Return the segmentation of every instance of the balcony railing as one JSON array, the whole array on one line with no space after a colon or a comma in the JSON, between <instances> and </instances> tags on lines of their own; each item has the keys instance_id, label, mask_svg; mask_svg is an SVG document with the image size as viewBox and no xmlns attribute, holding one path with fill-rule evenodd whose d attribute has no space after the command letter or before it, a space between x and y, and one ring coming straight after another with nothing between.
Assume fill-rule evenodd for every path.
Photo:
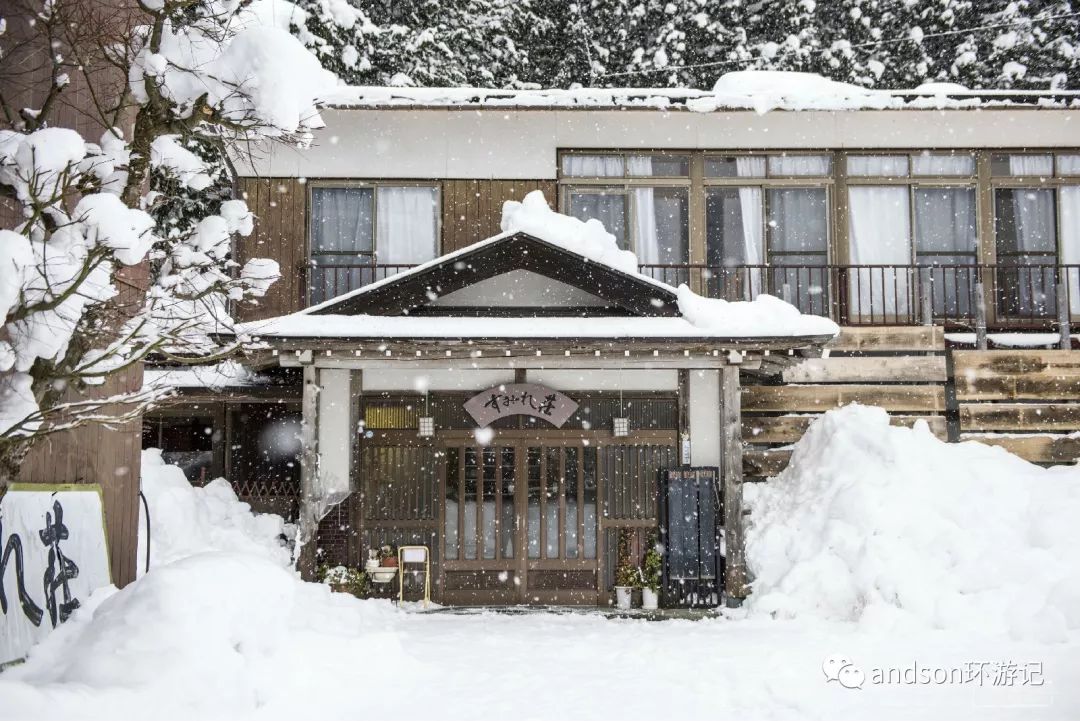
<instances>
[{"instance_id":1,"label":"balcony railing","mask_svg":"<svg viewBox=\"0 0 1080 721\"><path fill-rule=\"evenodd\" d=\"M731 301L750 300L764 292L794 304L801 312L827 316L844 325L909 325L933 323L953 328L1052 329L1080 318L1080 265L1022 264L1001 263L994 265L844 265L828 264L711 266L699 264L641 265L640 272L672 285L687 284L698 293ZM309 303L323 301L414 267L406 264L359 263L307 266Z\"/></svg>"}]
</instances>

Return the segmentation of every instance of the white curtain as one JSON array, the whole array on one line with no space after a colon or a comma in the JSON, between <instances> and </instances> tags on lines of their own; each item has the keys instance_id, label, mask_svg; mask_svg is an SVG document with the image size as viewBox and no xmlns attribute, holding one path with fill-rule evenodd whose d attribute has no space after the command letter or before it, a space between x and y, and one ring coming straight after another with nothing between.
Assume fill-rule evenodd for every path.
<instances>
[{"instance_id":1,"label":"white curtain","mask_svg":"<svg viewBox=\"0 0 1080 721\"><path fill-rule=\"evenodd\" d=\"M1009 155L1009 171L1012 176L1048 177L1053 175L1053 157L1048 155Z\"/></svg>"},{"instance_id":2,"label":"white curtain","mask_svg":"<svg viewBox=\"0 0 1080 721\"><path fill-rule=\"evenodd\" d=\"M775 155L768 157L768 164L769 174L775 176L820 176L829 175L830 156L818 155Z\"/></svg>"},{"instance_id":3,"label":"white curtain","mask_svg":"<svg viewBox=\"0 0 1080 721\"><path fill-rule=\"evenodd\" d=\"M568 176L579 177L623 177L623 157L616 155L574 155L563 155L563 173ZM646 158L651 163L652 159Z\"/></svg>"},{"instance_id":4,"label":"white curtain","mask_svg":"<svg viewBox=\"0 0 1080 721\"><path fill-rule=\"evenodd\" d=\"M1071 176L1080 175L1080 155L1074 154L1070 155L1058 155L1058 174L1064 176Z\"/></svg>"},{"instance_id":5,"label":"white curtain","mask_svg":"<svg viewBox=\"0 0 1080 721\"><path fill-rule=\"evenodd\" d=\"M738 192L742 231L742 241L743 257L745 265L758 266L764 265L763 212L762 191L760 187L739 187ZM740 177L759 177L764 175L765 161L764 157L743 156L736 159L737 172ZM753 299L760 295L763 289L764 272L763 268L747 268L744 283L744 291L749 299Z\"/></svg>"},{"instance_id":6,"label":"white curtain","mask_svg":"<svg viewBox=\"0 0 1080 721\"><path fill-rule=\"evenodd\" d=\"M912 259L912 247L908 188L904 186L849 186L849 232L851 264L856 265L909 265ZM850 297L856 304L851 310L852 315L858 315L863 323L906 316L910 311L911 278L908 269L868 268L855 270L850 277Z\"/></svg>"},{"instance_id":7,"label":"white curtain","mask_svg":"<svg viewBox=\"0 0 1080 721\"><path fill-rule=\"evenodd\" d=\"M1080 315L1080 185L1060 187L1059 192L1061 227L1061 264L1079 266L1066 269L1070 301L1070 311L1073 316ZM1077 158L1080 162L1080 156L1072 156Z\"/></svg>"},{"instance_id":8,"label":"white curtain","mask_svg":"<svg viewBox=\"0 0 1080 721\"><path fill-rule=\"evenodd\" d=\"M919 154L912 157L912 170L914 175L935 176L968 176L974 174L974 158L969 155L947 155Z\"/></svg>"},{"instance_id":9,"label":"white curtain","mask_svg":"<svg viewBox=\"0 0 1080 721\"><path fill-rule=\"evenodd\" d=\"M766 161L765 157L759 156L738 156L736 159L736 172L738 177L764 177L766 173Z\"/></svg>"},{"instance_id":10,"label":"white curtain","mask_svg":"<svg viewBox=\"0 0 1080 721\"><path fill-rule=\"evenodd\" d=\"M661 254L654 192L652 188L635 188L633 192L634 198L634 211L636 234L634 248L640 264L648 265L661 263ZM629 175L647 176L652 174L652 158L648 156L632 156L627 159Z\"/></svg>"},{"instance_id":11,"label":"white curtain","mask_svg":"<svg viewBox=\"0 0 1080 721\"><path fill-rule=\"evenodd\" d=\"M908 175L908 159L906 155L885 155L881 156L848 156L847 161L847 173L852 176L873 177L904 177Z\"/></svg>"},{"instance_id":12,"label":"white curtain","mask_svg":"<svg viewBox=\"0 0 1080 721\"><path fill-rule=\"evenodd\" d=\"M378 262L382 264L415 265L435 258L437 243L436 202L435 189L430 187L379 187L377 193L377 216Z\"/></svg>"}]
</instances>

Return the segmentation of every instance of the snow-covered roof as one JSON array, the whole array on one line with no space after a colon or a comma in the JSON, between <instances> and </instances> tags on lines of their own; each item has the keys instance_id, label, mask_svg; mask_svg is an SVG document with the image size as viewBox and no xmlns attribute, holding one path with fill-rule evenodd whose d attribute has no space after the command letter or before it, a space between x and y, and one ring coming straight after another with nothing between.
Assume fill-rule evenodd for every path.
<instances>
[{"instance_id":1,"label":"snow-covered roof","mask_svg":"<svg viewBox=\"0 0 1080 721\"><path fill-rule=\"evenodd\" d=\"M595 88L514 90L466 87L434 88L359 86L337 88L321 96L320 101L332 107L347 108L453 107L588 109L634 108L704 112L723 110L751 110L762 113L774 110L819 110L958 109L1002 106L1040 108L1080 107L1080 90L1023 91L1019 90L977 90L950 83L928 83L912 89L871 89L835 81L810 73L767 71L738 71L722 76L711 91L682 88Z\"/></svg>"},{"instance_id":2,"label":"snow-covered roof","mask_svg":"<svg viewBox=\"0 0 1080 721\"><path fill-rule=\"evenodd\" d=\"M801 314L796 307L766 294L753 301L733 302L699 296L684 285L677 289L638 272L637 256L619 248L615 238L595 219L586 222L552 211L540 191L533 191L520 202L510 200L503 205L502 234L441 257L413 269L291 315L241 325L240 332L261 338L387 339L414 340L443 339L641 339L756 340L772 338L831 338L839 332L838 326L827 318ZM423 288L402 293L408 300L420 295L432 301L448 289L429 282L431 272L452 267L464 275L468 266L485 262L483 251L514 242L532 242L535 246L507 247L523 265L530 261L524 253L558 253L565 262L580 262L602 268L609 283L618 284L633 297L622 306L633 311L629 316L603 314L581 317L486 317L409 314L419 305L382 304L379 299L402 287L423 283ZM611 288L581 288L601 296L610 295ZM594 276L574 269L572 273L599 285Z\"/></svg>"},{"instance_id":3,"label":"snow-covered roof","mask_svg":"<svg viewBox=\"0 0 1080 721\"><path fill-rule=\"evenodd\" d=\"M222 389L232 387L246 387L259 384L264 379L235 361L224 361L213 365L172 367L146 367L143 376L143 389L199 388Z\"/></svg>"}]
</instances>

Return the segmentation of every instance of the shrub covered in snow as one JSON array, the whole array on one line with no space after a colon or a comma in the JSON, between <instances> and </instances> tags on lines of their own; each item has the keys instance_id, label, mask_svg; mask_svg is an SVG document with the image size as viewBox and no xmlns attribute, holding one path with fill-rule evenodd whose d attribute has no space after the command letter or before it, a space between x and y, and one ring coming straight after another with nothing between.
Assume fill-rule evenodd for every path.
<instances>
[{"instance_id":1,"label":"shrub covered in snow","mask_svg":"<svg viewBox=\"0 0 1080 721\"><path fill-rule=\"evenodd\" d=\"M1040 468L998 448L972 442L950 445L934 437L924 422L910 428L891 427L885 410L854 405L828 413L813 424L795 447L789 467L765 485L747 485L747 502L752 510L747 549L749 567L754 577L750 612L853 621L880 628L917 626L968 630L1045 641L1065 640L1069 629L1080 629L1080 571L1075 559L1080 542L1080 472L1076 467Z\"/></svg>"}]
</instances>

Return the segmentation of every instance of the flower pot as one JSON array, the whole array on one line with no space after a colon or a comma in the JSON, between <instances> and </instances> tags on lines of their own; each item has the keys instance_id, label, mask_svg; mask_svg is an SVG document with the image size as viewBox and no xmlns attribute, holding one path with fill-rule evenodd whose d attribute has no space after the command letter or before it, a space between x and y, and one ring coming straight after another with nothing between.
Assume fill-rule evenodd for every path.
<instances>
[{"instance_id":1,"label":"flower pot","mask_svg":"<svg viewBox=\"0 0 1080 721\"><path fill-rule=\"evenodd\" d=\"M398 565L398 560L395 556L382 559L381 564L380 562L381 567L388 568L396 568Z\"/></svg>"},{"instance_id":2,"label":"flower pot","mask_svg":"<svg viewBox=\"0 0 1080 721\"><path fill-rule=\"evenodd\" d=\"M633 588L624 586L615 586L616 596L616 607L621 610L628 610L632 608L632 594Z\"/></svg>"},{"instance_id":3,"label":"flower pot","mask_svg":"<svg viewBox=\"0 0 1080 721\"><path fill-rule=\"evenodd\" d=\"M642 593L642 605L643 609L654 610L658 609L658 592L650 588L644 587Z\"/></svg>"},{"instance_id":4,"label":"flower pot","mask_svg":"<svg viewBox=\"0 0 1080 721\"><path fill-rule=\"evenodd\" d=\"M374 583L383 584L389 583L395 578L399 568L395 567L381 567L376 569L371 572L370 577Z\"/></svg>"}]
</instances>

